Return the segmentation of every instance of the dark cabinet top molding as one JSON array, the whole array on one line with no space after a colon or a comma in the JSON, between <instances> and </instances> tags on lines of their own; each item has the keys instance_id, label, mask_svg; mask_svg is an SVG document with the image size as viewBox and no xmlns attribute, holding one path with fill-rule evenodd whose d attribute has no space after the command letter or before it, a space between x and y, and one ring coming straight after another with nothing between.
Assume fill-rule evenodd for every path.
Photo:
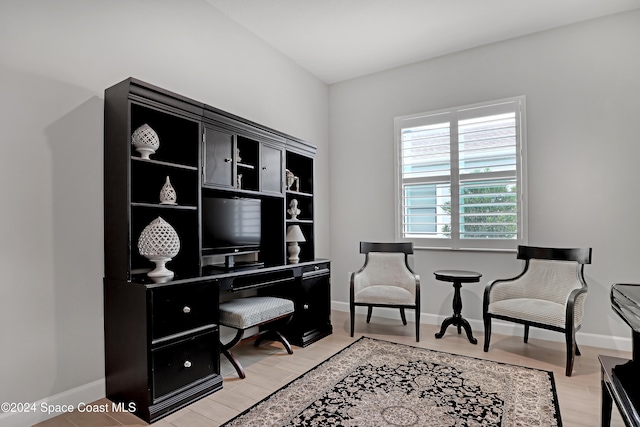
<instances>
[{"instance_id":1,"label":"dark cabinet top molding","mask_svg":"<svg viewBox=\"0 0 640 427\"><path fill-rule=\"evenodd\" d=\"M244 131L250 130L252 134L260 133L267 138L280 141L285 145L287 149L291 148L304 151L315 152L316 146L298 138L294 137L239 116L206 104L167 90L132 77L125 80L128 84L130 94L149 100L156 101L201 117L205 120L213 120L222 124L235 127L242 126Z\"/></svg>"}]
</instances>

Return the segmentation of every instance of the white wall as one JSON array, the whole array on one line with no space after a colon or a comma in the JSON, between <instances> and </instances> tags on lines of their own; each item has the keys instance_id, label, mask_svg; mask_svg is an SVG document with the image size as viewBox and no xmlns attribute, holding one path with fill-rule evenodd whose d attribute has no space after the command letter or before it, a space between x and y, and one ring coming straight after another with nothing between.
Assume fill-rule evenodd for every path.
<instances>
[{"instance_id":1,"label":"white wall","mask_svg":"<svg viewBox=\"0 0 640 427\"><path fill-rule=\"evenodd\" d=\"M35 401L79 390L74 396L82 399L84 387L100 384L104 376L102 286L103 267L102 208L103 90L129 75L308 140L319 146L317 169L317 255L333 258L332 299L347 302L347 272L360 266L359 240L393 240L393 116L521 94L527 95L529 151L530 233L532 245L593 246L595 263L585 270L590 287L584 333L628 337L628 329L610 312L608 294L611 283L640 281L636 241L639 234L636 162L640 149L633 123L640 110L638 41L640 37L640 12L630 13L479 48L327 87L216 11L202 0L112 0L107 2L7 0L0 2L0 214L0 401ZM512 254L460 253L421 251L415 255L415 268L423 276L423 311L443 318L451 313L451 287L433 280L432 270L443 268L466 268L482 271L486 280L513 274L520 269ZM464 316L480 320L482 284L463 289Z\"/></svg>"},{"instance_id":2,"label":"white wall","mask_svg":"<svg viewBox=\"0 0 640 427\"><path fill-rule=\"evenodd\" d=\"M589 291L586 306L586 316L578 342L608 344L607 336L630 337L629 328L610 310L609 287L616 282L640 283L639 219L640 201L638 195L640 144L637 127L640 103L640 10L494 44L336 84L330 86L331 243L333 299L348 303L348 272L362 265L363 257L358 254L359 240L393 241L394 237L394 117L518 95L527 95L529 199L529 243L533 245L569 247L589 246L593 248L593 264L585 268ZM491 253L419 251L414 256L415 269L422 277L422 312L437 315L425 318L426 322L437 323L451 314L452 286L435 280L432 272L437 269L472 269L483 273L483 283L463 286L463 316L472 320L476 334L482 338L482 295L486 281L513 276L522 268L514 253Z\"/></svg>"},{"instance_id":3,"label":"white wall","mask_svg":"<svg viewBox=\"0 0 640 427\"><path fill-rule=\"evenodd\" d=\"M102 277L103 273L103 89L131 76L220 108L314 143L319 147L317 167L317 254L329 257L328 132L328 87L201 0L116 0L106 1L60 0L55 2L7 0L0 2L0 196L0 271L0 402L30 402L52 397L93 384L103 388L104 366Z\"/></svg>"}]
</instances>

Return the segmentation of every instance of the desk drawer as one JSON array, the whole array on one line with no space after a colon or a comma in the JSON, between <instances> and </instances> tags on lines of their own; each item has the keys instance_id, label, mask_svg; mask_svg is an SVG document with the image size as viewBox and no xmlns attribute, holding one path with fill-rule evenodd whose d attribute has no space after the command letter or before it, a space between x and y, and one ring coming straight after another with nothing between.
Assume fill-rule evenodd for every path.
<instances>
[{"instance_id":1,"label":"desk drawer","mask_svg":"<svg viewBox=\"0 0 640 427\"><path fill-rule=\"evenodd\" d=\"M218 293L217 282L208 282L203 284L193 285L178 285L168 288L157 289L151 290L151 317L152 339L156 339L179 333L210 324L217 324L218 318Z\"/></svg>"},{"instance_id":2,"label":"desk drawer","mask_svg":"<svg viewBox=\"0 0 640 427\"><path fill-rule=\"evenodd\" d=\"M219 288L226 290L239 291L289 283L293 284L295 280L293 270L287 269L288 270L277 271L240 276L224 280L224 284Z\"/></svg>"},{"instance_id":3,"label":"desk drawer","mask_svg":"<svg viewBox=\"0 0 640 427\"><path fill-rule=\"evenodd\" d=\"M192 337L177 343L152 350L152 397L153 401L193 383L219 373L219 334L217 328L214 331Z\"/></svg>"},{"instance_id":4,"label":"desk drawer","mask_svg":"<svg viewBox=\"0 0 640 427\"><path fill-rule=\"evenodd\" d=\"M330 274L330 266L329 262L324 262L311 265L306 265L302 268L302 272L303 276L307 276L317 274Z\"/></svg>"}]
</instances>

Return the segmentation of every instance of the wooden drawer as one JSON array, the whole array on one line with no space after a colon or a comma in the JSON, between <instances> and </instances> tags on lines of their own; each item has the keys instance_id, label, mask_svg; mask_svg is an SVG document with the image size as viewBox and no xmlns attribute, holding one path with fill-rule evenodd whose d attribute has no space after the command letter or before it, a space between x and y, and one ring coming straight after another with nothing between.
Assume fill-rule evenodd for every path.
<instances>
[{"instance_id":1,"label":"wooden drawer","mask_svg":"<svg viewBox=\"0 0 640 427\"><path fill-rule=\"evenodd\" d=\"M293 270L289 269L285 269L283 270L257 273L222 279L220 287L221 290L241 291L251 289L262 288L270 286L292 283L295 281Z\"/></svg>"},{"instance_id":2,"label":"wooden drawer","mask_svg":"<svg viewBox=\"0 0 640 427\"><path fill-rule=\"evenodd\" d=\"M218 289L216 281L193 285L178 285L168 288L154 289L150 291L151 314L151 327L153 340L208 325L217 324L218 318Z\"/></svg>"},{"instance_id":3,"label":"wooden drawer","mask_svg":"<svg viewBox=\"0 0 640 427\"><path fill-rule=\"evenodd\" d=\"M322 274L328 274L330 273L329 266L330 266L329 262L322 262L324 263L320 263L312 265L307 265L303 266L302 270L302 274L305 276L315 273Z\"/></svg>"},{"instance_id":4,"label":"wooden drawer","mask_svg":"<svg viewBox=\"0 0 640 427\"><path fill-rule=\"evenodd\" d=\"M152 349L152 398L154 402L163 397L184 387L202 380L219 373L219 333L217 328L210 332L191 337L177 343Z\"/></svg>"}]
</instances>

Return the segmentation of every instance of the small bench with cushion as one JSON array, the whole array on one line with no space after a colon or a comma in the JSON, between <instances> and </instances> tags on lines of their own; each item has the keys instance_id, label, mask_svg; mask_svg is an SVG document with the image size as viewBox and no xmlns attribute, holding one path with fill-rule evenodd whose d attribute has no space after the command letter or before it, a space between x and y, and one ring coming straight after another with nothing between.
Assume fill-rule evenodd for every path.
<instances>
[{"instance_id":1,"label":"small bench with cushion","mask_svg":"<svg viewBox=\"0 0 640 427\"><path fill-rule=\"evenodd\" d=\"M230 350L241 341L245 331L250 328L271 323L278 325L278 320L285 319L288 323L294 312L294 303L289 299L265 296L239 298L224 302L219 305L219 324L225 326L237 329L236 336L227 344L221 344L221 351L234 367L240 378L246 377L243 367ZM289 354L293 353L290 345L286 338L274 327L261 332L253 345L258 346L264 337L269 334L282 343Z\"/></svg>"}]
</instances>

